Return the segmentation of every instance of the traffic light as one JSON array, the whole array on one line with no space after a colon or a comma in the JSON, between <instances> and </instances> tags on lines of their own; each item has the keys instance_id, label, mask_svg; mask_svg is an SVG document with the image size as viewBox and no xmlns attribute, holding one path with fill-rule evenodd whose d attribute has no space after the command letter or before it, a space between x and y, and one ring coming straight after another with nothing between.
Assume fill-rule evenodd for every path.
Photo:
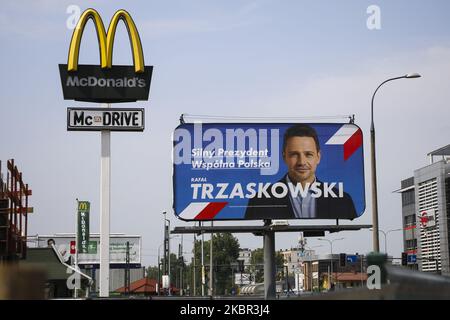
<instances>
[{"instance_id":1,"label":"traffic light","mask_svg":"<svg viewBox=\"0 0 450 320\"><path fill-rule=\"evenodd\" d=\"M401 261L402 266L406 266L407 265L408 255L406 252L402 252L402 263Z\"/></svg>"},{"instance_id":2,"label":"traffic light","mask_svg":"<svg viewBox=\"0 0 450 320\"><path fill-rule=\"evenodd\" d=\"M340 263L340 267L345 267L346 265L346 258L347 258L345 253L341 253L340 256L340 261L339 259Z\"/></svg>"}]
</instances>

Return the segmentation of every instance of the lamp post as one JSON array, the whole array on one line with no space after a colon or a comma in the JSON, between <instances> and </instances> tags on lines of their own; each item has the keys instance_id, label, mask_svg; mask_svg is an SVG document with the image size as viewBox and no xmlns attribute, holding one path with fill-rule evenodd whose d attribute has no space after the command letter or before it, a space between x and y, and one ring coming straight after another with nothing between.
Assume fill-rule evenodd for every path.
<instances>
[{"instance_id":1,"label":"lamp post","mask_svg":"<svg viewBox=\"0 0 450 320\"><path fill-rule=\"evenodd\" d=\"M161 246L162 246L166 243L164 242L158 246L158 284L157 282L158 288L158 295L160 295L159 291L160 275L160 252ZM171 238L179 237L179 235L175 235L173 236L168 238L168 240L173 239ZM170 252L170 246L169 248L169 254ZM170 286L170 281L169 283L169 288ZM170 280L170 275L169 278ZM170 257L170 254L169 255ZM170 267L170 264L169 265Z\"/></svg>"},{"instance_id":2,"label":"lamp post","mask_svg":"<svg viewBox=\"0 0 450 320\"><path fill-rule=\"evenodd\" d=\"M329 242L330 246L331 254L331 268L330 266L331 273L331 277L329 279L329 289L331 289L331 286L333 274L333 242L335 241L344 240L344 238L339 238L331 240L330 240L323 238L318 238L318 240L325 241Z\"/></svg>"},{"instance_id":3,"label":"lamp post","mask_svg":"<svg viewBox=\"0 0 450 320\"><path fill-rule=\"evenodd\" d=\"M379 85L373 94L371 104L371 127L370 131L371 135L371 161L372 183L372 213L373 235L373 252L379 252L378 217L377 194L376 166L375 136L375 131L373 115L373 108L375 95L382 85L390 81L401 79L407 79L418 78L422 76L417 73L410 73L403 76L391 78L384 81Z\"/></svg>"},{"instance_id":4,"label":"lamp post","mask_svg":"<svg viewBox=\"0 0 450 320\"><path fill-rule=\"evenodd\" d=\"M157 289L157 293L158 297L160 294L160 290L159 286L161 281L160 280L161 277L160 272L160 264L161 266L160 259L160 249L163 244L164 246L164 243L163 243L159 245L158 250L158 276Z\"/></svg>"},{"instance_id":5,"label":"lamp post","mask_svg":"<svg viewBox=\"0 0 450 320\"><path fill-rule=\"evenodd\" d=\"M380 229L378 231L382 233L383 233L385 240L385 251L386 255L388 255L387 246L387 236L390 232L401 231L403 230L401 229L395 229L389 230L386 232ZM372 231L374 229L370 228L372 229L368 229Z\"/></svg>"},{"instance_id":6,"label":"lamp post","mask_svg":"<svg viewBox=\"0 0 450 320\"><path fill-rule=\"evenodd\" d=\"M171 279L170 252L170 220L166 218L166 211L163 212L164 220L164 226L165 238L167 238L168 252L167 251L168 258L167 256L168 262L168 273L169 287L168 292L170 297L171 293ZM166 222L168 222L168 230L166 235L166 233Z\"/></svg>"}]
</instances>

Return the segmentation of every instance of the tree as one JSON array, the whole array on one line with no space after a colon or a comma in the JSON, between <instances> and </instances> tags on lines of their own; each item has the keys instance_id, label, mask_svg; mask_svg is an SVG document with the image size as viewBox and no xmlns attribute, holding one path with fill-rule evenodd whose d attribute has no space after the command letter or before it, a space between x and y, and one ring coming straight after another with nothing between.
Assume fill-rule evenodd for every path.
<instances>
[{"instance_id":1,"label":"tree","mask_svg":"<svg viewBox=\"0 0 450 320\"><path fill-rule=\"evenodd\" d=\"M230 291L233 284L232 279L232 263L235 263L239 255L240 246L238 240L230 233L218 233L213 236L213 286L215 294L224 294ZM201 292L201 241L196 239L194 251L195 255L195 269L197 286L196 287L197 293ZM204 259L206 283L205 286L208 287L208 282L210 278L210 240L204 242ZM192 263L190 268L193 268Z\"/></svg>"},{"instance_id":2,"label":"tree","mask_svg":"<svg viewBox=\"0 0 450 320\"><path fill-rule=\"evenodd\" d=\"M154 280L158 281L158 267L156 266L149 266L147 269L147 278L152 279L156 279Z\"/></svg>"},{"instance_id":3,"label":"tree","mask_svg":"<svg viewBox=\"0 0 450 320\"><path fill-rule=\"evenodd\" d=\"M259 248L254 250L253 249L251 256L251 270L255 277L255 281L256 283L260 283L264 282L264 252L263 248ZM283 270L284 260L283 256L280 252L276 252L275 259L276 269L279 270Z\"/></svg>"}]
</instances>

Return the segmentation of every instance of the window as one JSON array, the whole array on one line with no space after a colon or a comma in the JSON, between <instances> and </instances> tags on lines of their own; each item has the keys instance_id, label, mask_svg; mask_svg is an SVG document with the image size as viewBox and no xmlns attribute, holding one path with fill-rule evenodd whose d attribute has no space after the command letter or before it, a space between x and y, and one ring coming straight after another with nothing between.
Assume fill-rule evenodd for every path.
<instances>
[{"instance_id":1,"label":"window","mask_svg":"<svg viewBox=\"0 0 450 320\"><path fill-rule=\"evenodd\" d=\"M417 249L417 239L413 239L409 240L406 240L405 245L406 243L406 250L412 250Z\"/></svg>"},{"instance_id":2,"label":"window","mask_svg":"<svg viewBox=\"0 0 450 320\"><path fill-rule=\"evenodd\" d=\"M413 215L408 215L404 217L404 226L407 227L414 225L416 225L416 217L413 213Z\"/></svg>"},{"instance_id":3,"label":"window","mask_svg":"<svg viewBox=\"0 0 450 320\"><path fill-rule=\"evenodd\" d=\"M402 193L402 205L403 207L408 205L416 203L415 202L414 188L413 190L409 190Z\"/></svg>"}]
</instances>

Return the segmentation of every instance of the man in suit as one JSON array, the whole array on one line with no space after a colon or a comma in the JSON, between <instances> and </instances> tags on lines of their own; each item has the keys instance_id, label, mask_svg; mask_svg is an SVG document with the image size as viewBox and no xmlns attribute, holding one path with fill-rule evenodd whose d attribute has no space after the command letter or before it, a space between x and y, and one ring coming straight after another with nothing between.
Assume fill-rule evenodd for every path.
<instances>
[{"instance_id":1,"label":"man in suit","mask_svg":"<svg viewBox=\"0 0 450 320\"><path fill-rule=\"evenodd\" d=\"M245 219L327 219L353 219L357 217L356 211L350 195L344 192L340 196L325 196L326 185L318 180L315 173L321 159L320 145L316 131L310 126L303 124L298 124L289 128L284 135L282 157L288 168L288 173L271 188L266 189L268 196L263 194L259 199L257 195L250 199L246 210ZM308 193L293 195L290 191L284 196L280 197L284 189L293 190L299 183L304 190L308 189ZM339 190L332 188L334 195L340 195Z\"/></svg>"}]
</instances>

